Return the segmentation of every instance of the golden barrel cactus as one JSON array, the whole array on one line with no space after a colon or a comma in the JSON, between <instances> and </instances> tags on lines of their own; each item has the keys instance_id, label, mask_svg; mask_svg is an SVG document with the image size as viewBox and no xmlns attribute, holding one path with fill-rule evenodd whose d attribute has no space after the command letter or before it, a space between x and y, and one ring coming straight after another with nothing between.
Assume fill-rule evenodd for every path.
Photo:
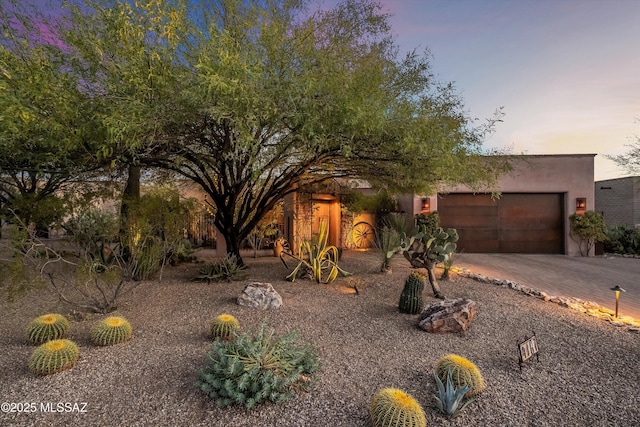
<instances>
[{"instance_id":1,"label":"golden barrel cactus","mask_svg":"<svg viewBox=\"0 0 640 427\"><path fill-rule=\"evenodd\" d=\"M374 398L372 404L370 411L371 419L374 427L426 427L426 416L421 406L413 397L401 390L393 388L387 388L378 392Z\"/></svg>"},{"instance_id":2,"label":"golden barrel cactus","mask_svg":"<svg viewBox=\"0 0 640 427\"><path fill-rule=\"evenodd\" d=\"M132 337L132 328L129 322L121 317L113 316L111 317L107 317L96 324L92 331L91 337L94 344L101 346L105 346L117 344L126 341Z\"/></svg>"},{"instance_id":3,"label":"golden barrel cactus","mask_svg":"<svg viewBox=\"0 0 640 427\"><path fill-rule=\"evenodd\" d=\"M237 319L233 316L228 314L222 314L213 319L211 323L210 331L213 339L218 338L222 340L228 340L234 338L237 330L239 327L239 323Z\"/></svg>"},{"instance_id":4,"label":"golden barrel cactus","mask_svg":"<svg viewBox=\"0 0 640 427\"><path fill-rule=\"evenodd\" d=\"M70 340L62 339L48 341L36 348L29 360L29 368L35 375L46 375L56 373L72 367L76 362L79 355L79 351L77 345Z\"/></svg>"},{"instance_id":5,"label":"golden barrel cactus","mask_svg":"<svg viewBox=\"0 0 640 427\"><path fill-rule=\"evenodd\" d=\"M28 326L26 332L27 339L34 344L41 344L51 340L61 339L65 337L69 327L69 322L65 317L59 314L45 314L31 321Z\"/></svg>"},{"instance_id":6,"label":"golden barrel cactus","mask_svg":"<svg viewBox=\"0 0 640 427\"><path fill-rule=\"evenodd\" d=\"M449 354L441 358L436 365L436 372L441 381L446 385L447 377L447 373L451 371L451 378L456 389L466 385L470 388L465 397L473 396L481 392L485 387L484 380L479 370L475 364L467 359L461 356L453 354Z\"/></svg>"}]
</instances>

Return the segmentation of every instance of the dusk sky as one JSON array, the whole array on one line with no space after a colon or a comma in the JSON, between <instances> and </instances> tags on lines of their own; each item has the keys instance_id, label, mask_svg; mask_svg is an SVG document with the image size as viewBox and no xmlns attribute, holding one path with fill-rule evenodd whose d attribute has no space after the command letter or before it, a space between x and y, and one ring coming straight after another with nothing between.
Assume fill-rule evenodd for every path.
<instances>
[{"instance_id":1,"label":"dusk sky","mask_svg":"<svg viewBox=\"0 0 640 427\"><path fill-rule=\"evenodd\" d=\"M640 133L640 0L380 0L384 11L392 15L391 22L396 41L403 51L429 49L433 57L433 71L441 82L454 82L471 116L484 120L502 105L506 114L496 133L487 142L487 147L510 148L513 154L595 153L595 179L599 180L624 176L625 172L603 156L626 153L627 147ZM318 0L326 6L334 5L339 0ZM46 0L31 0L42 5L52 3Z\"/></svg>"},{"instance_id":2,"label":"dusk sky","mask_svg":"<svg viewBox=\"0 0 640 427\"><path fill-rule=\"evenodd\" d=\"M489 117L497 107L503 106L506 115L487 145L502 148L511 147L513 153L540 154L595 153L595 180L608 179L626 175L614 163L604 158L604 154L623 154L635 136L640 136L640 0L382 0L385 10L392 14L391 23L399 45L404 50L429 48L433 57L433 71L440 80L454 82L472 116L482 119Z\"/></svg>"}]
</instances>

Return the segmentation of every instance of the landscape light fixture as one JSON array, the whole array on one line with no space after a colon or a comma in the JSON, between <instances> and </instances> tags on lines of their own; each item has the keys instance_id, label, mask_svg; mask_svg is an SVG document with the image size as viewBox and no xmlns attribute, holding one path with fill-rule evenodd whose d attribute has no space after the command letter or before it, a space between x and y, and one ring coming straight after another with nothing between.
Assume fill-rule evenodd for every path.
<instances>
[{"instance_id":1,"label":"landscape light fixture","mask_svg":"<svg viewBox=\"0 0 640 427\"><path fill-rule=\"evenodd\" d=\"M424 213L429 213L430 211L430 198L426 197L428 198L422 198L421 205L421 212Z\"/></svg>"},{"instance_id":2,"label":"landscape light fixture","mask_svg":"<svg viewBox=\"0 0 640 427\"><path fill-rule=\"evenodd\" d=\"M580 214L584 214L586 211L586 198L576 198L576 213Z\"/></svg>"},{"instance_id":3,"label":"landscape light fixture","mask_svg":"<svg viewBox=\"0 0 640 427\"><path fill-rule=\"evenodd\" d=\"M626 290L622 288L618 285L617 285L614 287L610 288L610 290L615 291L616 298L615 311L615 318L619 317L618 316L619 298L620 292L626 292Z\"/></svg>"}]
</instances>

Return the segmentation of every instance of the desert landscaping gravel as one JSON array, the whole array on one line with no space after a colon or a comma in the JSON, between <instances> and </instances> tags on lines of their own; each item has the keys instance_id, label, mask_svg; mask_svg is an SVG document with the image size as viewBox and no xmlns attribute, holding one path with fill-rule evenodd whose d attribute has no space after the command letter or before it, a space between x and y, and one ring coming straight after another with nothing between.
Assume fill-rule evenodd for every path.
<instances>
[{"instance_id":1,"label":"desert landscaping gravel","mask_svg":"<svg viewBox=\"0 0 640 427\"><path fill-rule=\"evenodd\" d=\"M466 297L479 302L478 314L469 330L461 334L433 335L416 328L417 316L401 314L396 306L410 268L402 258L394 259L392 275L376 273L378 260L373 252L346 252L340 265L356 275L325 285L305 280L285 282L286 269L274 257L244 258L250 267L248 280L229 283L204 283L190 281L200 265L186 264L165 269L161 280L143 282L113 314L128 318L134 329L131 341L110 347L95 347L90 340L90 329L103 315L89 314L82 320L71 321L69 337L80 346L80 359L72 369L45 377L36 377L28 371L28 360L35 347L27 343L23 332L30 320L49 311L69 315L70 309L45 291L35 291L14 303L0 302L0 400L3 404L0 426L370 426L369 405L376 392L385 387L401 388L415 397L425 409L428 425L463 426L640 426L640 335L589 316L507 288L459 277L439 282L447 298ZM257 328L264 319L279 334L298 329L302 339L315 345L322 367L311 390L297 395L282 404L264 404L250 411L241 407L219 408L194 386L211 344L207 329L214 316L224 313L235 315L244 329ZM474 361L482 373L488 388L456 418L450 421L434 409L433 367L440 357L453 352ZM236 298L250 280L271 283L284 300L278 310L262 311L236 305ZM541 356L519 368L517 342L535 331ZM426 303L435 301L427 284L424 293ZM5 403L15 403L7 413Z\"/></svg>"}]
</instances>

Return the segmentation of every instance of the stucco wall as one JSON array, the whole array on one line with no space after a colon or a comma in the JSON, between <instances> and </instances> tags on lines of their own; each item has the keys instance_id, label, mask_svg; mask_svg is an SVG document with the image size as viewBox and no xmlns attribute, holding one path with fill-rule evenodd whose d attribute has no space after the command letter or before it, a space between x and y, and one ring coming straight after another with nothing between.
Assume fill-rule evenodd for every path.
<instances>
[{"instance_id":1,"label":"stucco wall","mask_svg":"<svg viewBox=\"0 0 640 427\"><path fill-rule=\"evenodd\" d=\"M640 177L628 177L615 179L599 181L595 183L595 210L603 213L606 224L610 226L621 225L640 227Z\"/></svg>"},{"instance_id":2,"label":"stucco wall","mask_svg":"<svg viewBox=\"0 0 640 427\"><path fill-rule=\"evenodd\" d=\"M586 210L595 210L594 179L594 154L577 154L575 155L532 155L514 156L512 161L513 171L502 176L498 183L498 190L503 193L563 193L564 197L565 227L565 254L572 256L579 256L578 244L569 237L570 227L568 217L576 211L576 198L586 198ZM442 192L453 193L461 192L470 193L470 189L464 186L459 186L442 190ZM413 205L415 210L411 214L419 213L421 197L415 196ZM430 196L431 211L437 210L438 197Z\"/></svg>"}]
</instances>

